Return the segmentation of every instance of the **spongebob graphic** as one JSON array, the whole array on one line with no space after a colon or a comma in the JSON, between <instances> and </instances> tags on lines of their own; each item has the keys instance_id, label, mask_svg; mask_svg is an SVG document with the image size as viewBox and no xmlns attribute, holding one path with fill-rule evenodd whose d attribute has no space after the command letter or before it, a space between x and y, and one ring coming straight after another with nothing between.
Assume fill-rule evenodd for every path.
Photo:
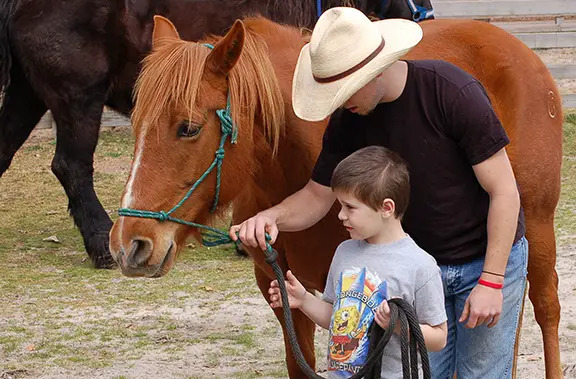
<instances>
[{"instance_id":1,"label":"spongebob graphic","mask_svg":"<svg viewBox=\"0 0 576 379\"><path fill-rule=\"evenodd\" d=\"M359 344L359 340L363 337L366 331L366 326L359 326L360 318L360 314L358 309L351 305L350 307L342 308L337 311L334 316L334 323L332 329L332 342L330 355L337 361L343 361L347 360Z\"/></svg>"},{"instance_id":2,"label":"spongebob graphic","mask_svg":"<svg viewBox=\"0 0 576 379\"><path fill-rule=\"evenodd\" d=\"M374 318L374 312L383 299L387 298L386 282L381 280L365 268L352 268L342 272L338 283L337 298L334 304L334 309L330 327L329 364L330 377L345 378L359 371L362 367L367 357L369 344L367 332Z\"/></svg>"}]
</instances>

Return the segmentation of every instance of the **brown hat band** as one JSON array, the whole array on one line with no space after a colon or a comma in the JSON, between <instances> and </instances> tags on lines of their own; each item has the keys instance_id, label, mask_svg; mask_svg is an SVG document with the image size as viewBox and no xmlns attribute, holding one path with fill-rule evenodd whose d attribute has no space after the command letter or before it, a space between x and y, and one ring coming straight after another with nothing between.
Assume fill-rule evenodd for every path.
<instances>
[{"instance_id":1,"label":"brown hat band","mask_svg":"<svg viewBox=\"0 0 576 379\"><path fill-rule=\"evenodd\" d=\"M376 57L383 49L385 45L385 41L383 37L380 44L367 58L362 61L356 65L349 69L339 74L329 77L324 78L320 78L314 75L313 76L314 80L319 83L327 83L336 81L348 76L357 71L366 65Z\"/></svg>"}]
</instances>

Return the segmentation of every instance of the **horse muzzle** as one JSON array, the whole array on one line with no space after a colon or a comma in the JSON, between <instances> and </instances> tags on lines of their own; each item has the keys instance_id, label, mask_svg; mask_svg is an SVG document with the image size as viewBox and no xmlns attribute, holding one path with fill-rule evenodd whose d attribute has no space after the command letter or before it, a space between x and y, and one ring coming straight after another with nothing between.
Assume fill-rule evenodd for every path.
<instances>
[{"instance_id":1,"label":"horse muzzle","mask_svg":"<svg viewBox=\"0 0 576 379\"><path fill-rule=\"evenodd\" d=\"M178 249L178 245L175 241L175 225L159 223L155 220L124 219L120 218L114 225L110 233L110 253L120 268L123 274L130 277L159 277L168 273L174 264Z\"/></svg>"}]
</instances>

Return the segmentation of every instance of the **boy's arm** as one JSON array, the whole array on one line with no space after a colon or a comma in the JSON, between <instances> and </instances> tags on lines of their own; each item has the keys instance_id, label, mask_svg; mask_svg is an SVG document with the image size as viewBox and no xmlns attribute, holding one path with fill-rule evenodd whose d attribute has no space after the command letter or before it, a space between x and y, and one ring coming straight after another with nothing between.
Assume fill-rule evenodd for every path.
<instances>
[{"instance_id":1,"label":"boy's arm","mask_svg":"<svg viewBox=\"0 0 576 379\"><path fill-rule=\"evenodd\" d=\"M286 274L286 287L290 308L298 308L309 318L315 323L323 328L328 329L330 324L332 311L332 305L326 301L320 299L307 291L294 275L290 269ZM273 308L278 308L283 306L280 288L277 280L273 280L270 285L269 291L270 299L270 306Z\"/></svg>"},{"instance_id":2,"label":"boy's arm","mask_svg":"<svg viewBox=\"0 0 576 379\"><path fill-rule=\"evenodd\" d=\"M435 327L428 324L419 323L425 341L426 347L428 351L440 351L445 347L447 338L447 322L445 321ZM376 311L375 316L375 322L384 329L389 328L390 316L390 309L387 301L383 301ZM399 319L395 326L394 331L397 335L401 335L401 327Z\"/></svg>"},{"instance_id":3,"label":"boy's arm","mask_svg":"<svg viewBox=\"0 0 576 379\"><path fill-rule=\"evenodd\" d=\"M431 326L427 324L420 324L421 329L423 334L427 350L432 352L436 352L442 350L446 346L447 340L447 321L441 324L436 326Z\"/></svg>"},{"instance_id":4,"label":"boy's arm","mask_svg":"<svg viewBox=\"0 0 576 379\"><path fill-rule=\"evenodd\" d=\"M329 330L333 307L330 303L318 298L311 293L307 292L303 300L302 304L299 308L302 312L316 324L324 328Z\"/></svg>"}]
</instances>

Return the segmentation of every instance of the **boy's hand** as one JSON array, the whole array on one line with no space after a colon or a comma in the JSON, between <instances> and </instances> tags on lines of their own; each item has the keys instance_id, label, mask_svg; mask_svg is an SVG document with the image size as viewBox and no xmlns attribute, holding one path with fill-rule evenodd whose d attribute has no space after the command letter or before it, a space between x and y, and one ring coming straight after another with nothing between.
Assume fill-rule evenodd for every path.
<instances>
[{"instance_id":1,"label":"boy's hand","mask_svg":"<svg viewBox=\"0 0 576 379\"><path fill-rule=\"evenodd\" d=\"M379 307L376 310L375 317L374 319L381 328L385 330L389 328L390 320L390 309L387 301L383 300ZM400 324L401 323L397 322L394 332L400 335Z\"/></svg>"},{"instance_id":2,"label":"boy's hand","mask_svg":"<svg viewBox=\"0 0 576 379\"><path fill-rule=\"evenodd\" d=\"M289 269L286 274L287 281L285 281L290 308L300 308L304 302L307 292L305 288L295 277ZM277 279L271 282L269 290L270 300L270 307L275 308L282 307L282 301L281 297L280 288Z\"/></svg>"},{"instance_id":3,"label":"boy's hand","mask_svg":"<svg viewBox=\"0 0 576 379\"><path fill-rule=\"evenodd\" d=\"M374 319L379 326L384 330L388 328L389 327L390 317L390 309L386 300L383 300L382 302L376 310L375 317Z\"/></svg>"},{"instance_id":4,"label":"boy's hand","mask_svg":"<svg viewBox=\"0 0 576 379\"><path fill-rule=\"evenodd\" d=\"M287 281L283 282L286 284L286 291L288 294L288 301L290 304L290 308L299 308L301 307L308 292L304 287L289 269L286 275ZM278 280L273 280L270 284L270 288L267 293L270 294L270 306L273 308L278 308L282 306L282 297L280 294L280 287L278 284Z\"/></svg>"}]
</instances>

